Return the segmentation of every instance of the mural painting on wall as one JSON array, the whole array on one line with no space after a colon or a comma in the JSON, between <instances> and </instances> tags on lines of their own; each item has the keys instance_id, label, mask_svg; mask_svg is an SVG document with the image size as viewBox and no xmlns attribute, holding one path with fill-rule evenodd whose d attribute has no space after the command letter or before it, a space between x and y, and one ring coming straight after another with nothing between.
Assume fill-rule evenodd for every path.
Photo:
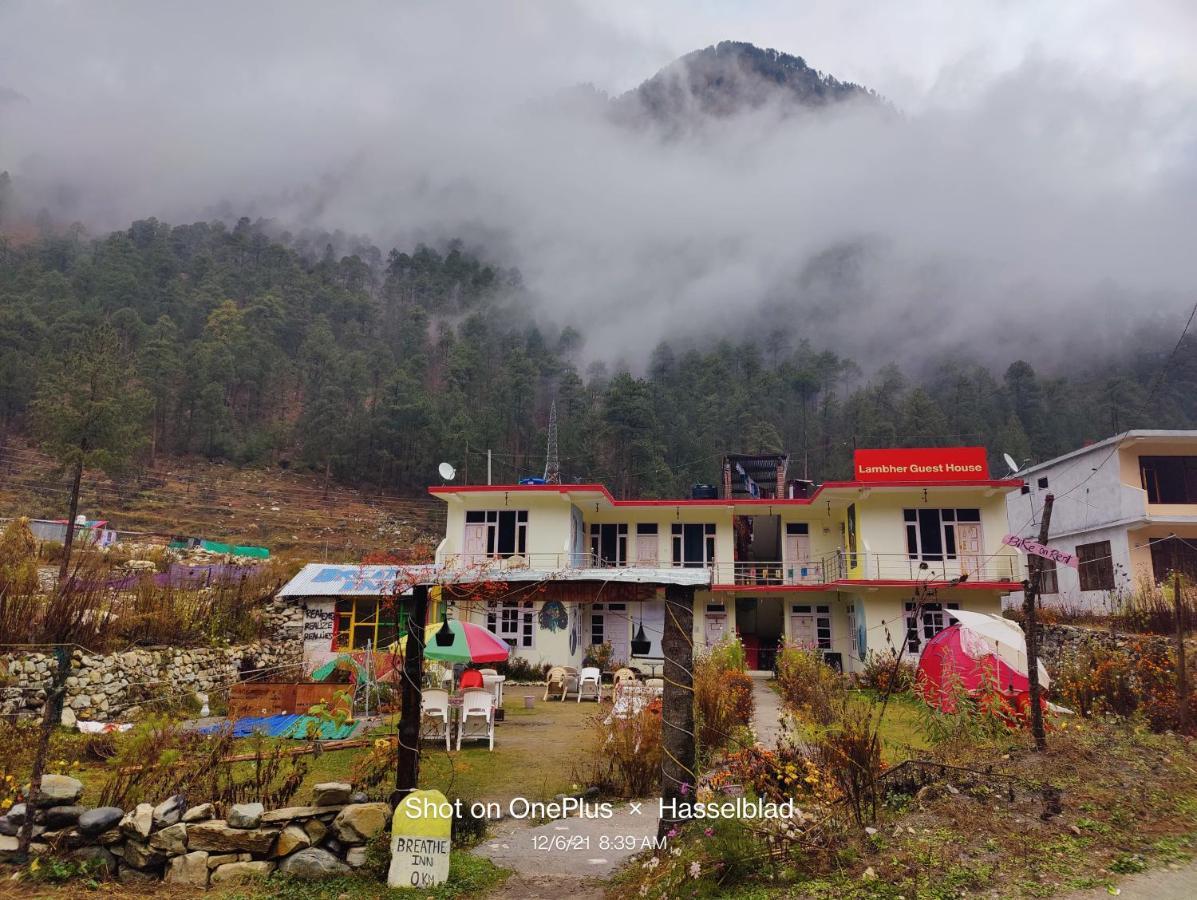
<instances>
[{"instance_id":1,"label":"mural painting on wall","mask_svg":"<svg viewBox=\"0 0 1197 900\"><path fill-rule=\"evenodd\" d=\"M568 614L563 604L556 600L550 600L543 604L539 613L538 619L540 627L554 633L569 627Z\"/></svg>"}]
</instances>

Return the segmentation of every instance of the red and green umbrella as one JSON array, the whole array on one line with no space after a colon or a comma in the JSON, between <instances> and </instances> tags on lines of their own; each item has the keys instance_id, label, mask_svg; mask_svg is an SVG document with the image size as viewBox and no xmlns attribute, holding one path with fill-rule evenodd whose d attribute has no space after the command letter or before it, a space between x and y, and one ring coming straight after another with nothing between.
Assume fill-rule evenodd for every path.
<instances>
[{"instance_id":1,"label":"red and green umbrella","mask_svg":"<svg viewBox=\"0 0 1197 900\"><path fill-rule=\"evenodd\" d=\"M500 637L485 627L454 619L428 625L425 629L425 641L424 656L431 659L463 663L502 662L509 658L510 648Z\"/></svg>"}]
</instances>

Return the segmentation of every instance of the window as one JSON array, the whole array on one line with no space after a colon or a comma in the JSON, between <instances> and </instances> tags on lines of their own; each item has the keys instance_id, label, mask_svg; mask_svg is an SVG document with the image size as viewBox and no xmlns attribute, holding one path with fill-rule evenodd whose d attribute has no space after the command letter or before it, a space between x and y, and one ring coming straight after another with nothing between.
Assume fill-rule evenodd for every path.
<instances>
[{"instance_id":1,"label":"window","mask_svg":"<svg viewBox=\"0 0 1197 900\"><path fill-rule=\"evenodd\" d=\"M956 534L956 523L980 523L980 510L975 508L950 509L921 508L903 510L908 557L912 560L938 562L957 559Z\"/></svg>"},{"instance_id":2,"label":"window","mask_svg":"<svg viewBox=\"0 0 1197 900\"><path fill-rule=\"evenodd\" d=\"M1047 489L1049 486L1049 480L1047 476L1037 478L1037 487L1040 489Z\"/></svg>"},{"instance_id":3,"label":"window","mask_svg":"<svg viewBox=\"0 0 1197 900\"><path fill-rule=\"evenodd\" d=\"M1148 503L1175 504L1197 503L1197 456L1141 456L1140 461L1140 470L1142 485L1148 494Z\"/></svg>"},{"instance_id":4,"label":"window","mask_svg":"<svg viewBox=\"0 0 1197 900\"><path fill-rule=\"evenodd\" d=\"M658 535L658 523L641 523L637 525L637 535Z\"/></svg>"},{"instance_id":5,"label":"window","mask_svg":"<svg viewBox=\"0 0 1197 900\"><path fill-rule=\"evenodd\" d=\"M591 524L590 529L592 559L600 566L626 566L627 560L628 524Z\"/></svg>"},{"instance_id":6,"label":"window","mask_svg":"<svg viewBox=\"0 0 1197 900\"><path fill-rule=\"evenodd\" d=\"M372 648L387 647L406 631L406 610L399 604L398 609L387 610L391 604L387 602L380 603L380 597L364 597L341 598L336 601L334 632L334 648L344 650L364 650L368 645Z\"/></svg>"},{"instance_id":7,"label":"window","mask_svg":"<svg viewBox=\"0 0 1197 900\"><path fill-rule=\"evenodd\" d=\"M1039 559L1040 571L1040 594L1055 594L1059 593L1058 582L1057 566L1055 560L1044 558Z\"/></svg>"},{"instance_id":8,"label":"window","mask_svg":"<svg viewBox=\"0 0 1197 900\"><path fill-rule=\"evenodd\" d=\"M715 524L688 524L674 523L671 527L673 565L685 567L704 567L715 562L715 542L716 528Z\"/></svg>"},{"instance_id":9,"label":"window","mask_svg":"<svg viewBox=\"0 0 1197 900\"><path fill-rule=\"evenodd\" d=\"M922 608L921 622L915 622L915 604L912 600L904 603L906 631L906 644L907 652L916 654L920 652L921 643L932 638L940 632L954 623L949 611L959 609L959 604L955 602L941 603L923 603Z\"/></svg>"},{"instance_id":10,"label":"window","mask_svg":"<svg viewBox=\"0 0 1197 900\"><path fill-rule=\"evenodd\" d=\"M805 604L794 604L791 611L794 616L809 617L813 615L813 634L815 646L820 649L831 649L832 644L831 635L831 620L830 607L826 605L813 606ZM799 629L795 629L794 638L799 639Z\"/></svg>"},{"instance_id":11,"label":"window","mask_svg":"<svg viewBox=\"0 0 1197 900\"><path fill-rule=\"evenodd\" d=\"M505 601L501 603L492 600L488 606L487 619L487 627L503 639L513 649L534 647L534 605L532 601Z\"/></svg>"},{"instance_id":12,"label":"window","mask_svg":"<svg viewBox=\"0 0 1197 900\"><path fill-rule=\"evenodd\" d=\"M856 659L860 658L859 651L856 620L856 613L854 604L847 605L847 622L850 635L850 640L851 656Z\"/></svg>"},{"instance_id":13,"label":"window","mask_svg":"<svg viewBox=\"0 0 1197 900\"><path fill-rule=\"evenodd\" d=\"M488 557L507 557L526 554L527 540L528 510L475 510L466 512L466 553L472 556L484 553ZM483 546L471 547L471 537L476 536L483 542Z\"/></svg>"},{"instance_id":14,"label":"window","mask_svg":"<svg viewBox=\"0 0 1197 900\"><path fill-rule=\"evenodd\" d=\"M786 535L809 535L809 523L786 523Z\"/></svg>"},{"instance_id":15,"label":"window","mask_svg":"<svg viewBox=\"0 0 1197 900\"><path fill-rule=\"evenodd\" d=\"M1115 586L1110 541L1102 541L1076 546L1080 591L1114 590Z\"/></svg>"}]
</instances>

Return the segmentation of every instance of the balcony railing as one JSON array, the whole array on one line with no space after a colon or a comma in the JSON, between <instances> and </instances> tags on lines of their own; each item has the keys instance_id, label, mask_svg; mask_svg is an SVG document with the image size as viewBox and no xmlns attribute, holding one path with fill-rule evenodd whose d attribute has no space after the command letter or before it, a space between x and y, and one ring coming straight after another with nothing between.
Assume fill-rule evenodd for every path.
<instances>
[{"instance_id":1,"label":"balcony railing","mask_svg":"<svg viewBox=\"0 0 1197 900\"><path fill-rule=\"evenodd\" d=\"M839 582L866 581L915 581L948 582L967 574L970 582L1019 581L1023 577L1021 556L1004 552L995 556L959 557L952 559L912 559L906 554L885 554L863 551L853 554L840 550L815 559L794 562L772 561L711 562L713 584L752 587L811 586ZM672 561L633 561L620 565L590 553L537 553L496 556L463 554L447 555L443 561L446 567L459 570L474 570L480 574L527 569L545 573L567 570L617 568L670 568Z\"/></svg>"},{"instance_id":2,"label":"balcony railing","mask_svg":"<svg viewBox=\"0 0 1197 900\"><path fill-rule=\"evenodd\" d=\"M714 563L713 581L718 584L731 584L749 586L789 586L816 585L825 583L823 561L815 560L796 562L772 562L748 561L729 563Z\"/></svg>"},{"instance_id":3,"label":"balcony railing","mask_svg":"<svg viewBox=\"0 0 1197 900\"><path fill-rule=\"evenodd\" d=\"M824 557L823 566L831 581L875 580L880 581L922 581L943 582L955 580L967 574L967 580L974 582L1017 581L1021 579L1021 563L1019 555L1003 552L997 555L959 556L955 558L912 558L907 554L887 554L864 551L852 554L842 550Z\"/></svg>"}]
</instances>

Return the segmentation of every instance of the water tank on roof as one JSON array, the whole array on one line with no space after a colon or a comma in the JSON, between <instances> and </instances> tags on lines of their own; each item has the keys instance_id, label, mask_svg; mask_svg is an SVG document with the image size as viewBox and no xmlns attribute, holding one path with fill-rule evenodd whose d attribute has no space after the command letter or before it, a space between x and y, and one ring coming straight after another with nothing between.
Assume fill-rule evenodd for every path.
<instances>
[{"instance_id":1,"label":"water tank on roof","mask_svg":"<svg viewBox=\"0 0 1197 900\"><path fill-rule=\"evenodd\" d=\"M716 486L709 484L693 484L691 491L691 499L718 499L718 490Z\"/></svg>"}]
</instances>

